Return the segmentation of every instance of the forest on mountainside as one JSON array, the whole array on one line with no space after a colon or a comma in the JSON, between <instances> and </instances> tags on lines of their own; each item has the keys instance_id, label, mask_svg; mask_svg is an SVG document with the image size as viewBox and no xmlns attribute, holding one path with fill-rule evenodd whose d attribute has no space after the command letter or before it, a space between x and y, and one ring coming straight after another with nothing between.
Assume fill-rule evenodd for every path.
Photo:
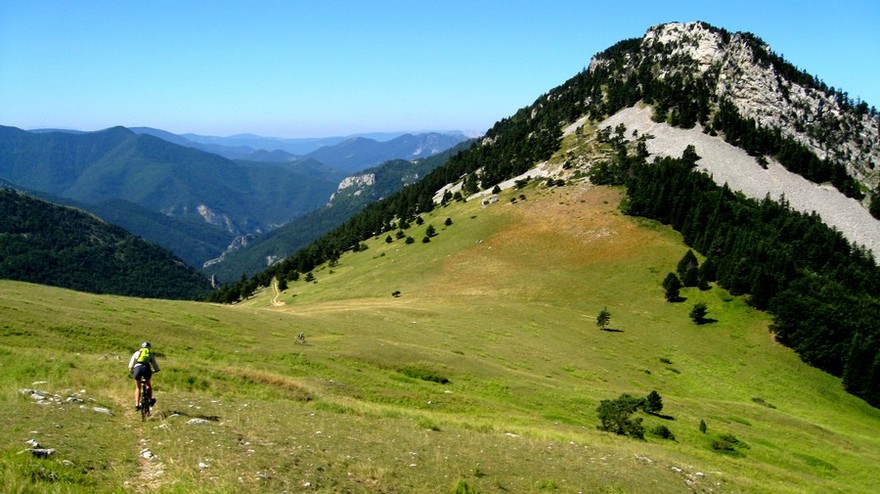
<instances>
[{"instance_id":1,"label":"forest on mountainside","mask_svg":"<svg viewBox=\"0 0 880 494\"><path fill-rule=\"evenodd\" d=\"M627 214L653 219L669 225L682 234L686 244L706 256L698 278L717 283L735 295L745 295L749 304L774 316L772 330L778 341L794 349L805 362L841 378L846 390L880 408L880 330L875 323L880 317L880 270L870 252L850 244L840 233L824 224L816 214L809 215L794 211L785 204L766 199L757 201L738 195L725 186L720 187L706 174L695 170L696 155L690 147L680 159L666 158L647 163L642 155L620 151L612 162L596 169L592 177L593 182L626 186L627 198L622 207ZM625 145L621 139L612 139L620 150Z\"/></svg>"},{"instance_id":2,"label":"forest on mountainside","mask_svg":"<svg viewBox=\"0 0 880 494\"><path fill-rule=\"evenodd\" d=\"M87 213L73 208L58 206L12 190L0 189L0 208L4 213L0 218L0 277L94 293L154 298L196 300L206 297L210 290L210 282L162 247L150 244L118 227L106 223Z\"/></svg>"}]
</instances>

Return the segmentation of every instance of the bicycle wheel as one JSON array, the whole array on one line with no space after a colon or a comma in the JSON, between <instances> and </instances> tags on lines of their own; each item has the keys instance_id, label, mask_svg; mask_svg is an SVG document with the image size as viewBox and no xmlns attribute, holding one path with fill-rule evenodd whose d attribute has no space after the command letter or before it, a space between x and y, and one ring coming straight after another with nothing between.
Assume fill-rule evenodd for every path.
<instances>
[{"instance_id":1,"label":"bicycle wheel","mask_svg":"<svg viewBox=\"0 0 880 494\"><path fill-rule=\"evenodd\" d=\"M147 391L146 381L142 380L140 384L141 390L140 409L142 417L142 421L145 421L150 415L150 400Z\"/></svg>"}]
</instances>

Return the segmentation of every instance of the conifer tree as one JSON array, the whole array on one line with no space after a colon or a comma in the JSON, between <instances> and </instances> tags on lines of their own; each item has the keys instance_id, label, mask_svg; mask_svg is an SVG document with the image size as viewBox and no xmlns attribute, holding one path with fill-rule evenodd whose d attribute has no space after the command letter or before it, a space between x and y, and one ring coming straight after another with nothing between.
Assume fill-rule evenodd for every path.
<instances>
[{"instance_id":1,"label":"conifer tree","mask_svg":"<svg viewBox=\"0 0 880 494\"><path fill-rule=\"evenodd\" d=\"M683 286L677 275L674 273L670 272L664 280L662 284L665 290L665 299L670 302L677 302L680 298L680 290Z\"/></svg>"},{"instance_id":2,"label":"conifer tree","mask_svg":"<svg viewBox=\"0 0 880 494\"><path fill-rule=\"evenodd\" d=\"M706 315L708 311L707 305L702 302L697 302L692 308L689 314L690 318L697 324L703 324L706 320Z\"/></svg>"},{"instance_id":3,"label":"conifer tree","mask_svg":"<svg viewBox=\"0 0 880 494\"><path fill-rule=\"evenodd\" d=\"M606 306L598 313L597 317L596 324L601 330L605 330L610 321L611 315Z\"/></svg>"},{"instance_id":4,"label":"conifer tree","mask_svg":"<svg viewBox=\"0 0 880 494\"><path fill-rule=\"evenodd\" d=\"M699 264L697 259L692 250L689 249L679 262L677 267L677 271L681 281L685 287L693 287L698 285L699 277Z\"/></svg>"},{"instance_id":5,"label":"conifer tree","mask_svg":"<svg viewBox=\"0 0 880 494\"><path fill-rule=\"evenodd\" d=\"M660 412L663 407L662 398L656 390L652 390L647 396L645 400L644 408L645 412L652 414L656 414Z\"/></svg>"}]
</instances>

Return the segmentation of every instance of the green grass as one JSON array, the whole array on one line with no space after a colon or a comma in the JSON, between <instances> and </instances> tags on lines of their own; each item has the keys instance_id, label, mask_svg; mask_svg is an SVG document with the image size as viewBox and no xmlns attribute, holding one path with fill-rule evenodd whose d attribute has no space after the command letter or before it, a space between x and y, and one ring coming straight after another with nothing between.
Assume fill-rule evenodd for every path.
<instances>
[{"instance_id":1,"label":"green grass","mask_svg":"<svg viewBox=\"0 0 880 494\"><path fill-rule=\"evenodd\" d=\"M385 233L367 242L367 251L343 254L337 266L315 269L316 283L295 282L279 297L286 305L273 307L271 289L235 306L98 296L8 281L0 281L0 420L0 492L282 492L453 492L467 488L479 492L691 492L691 488L716 492L873 492L880 458L880 412L842 391L839 380L809 367L768 335L769 318L717 287L708 291L684 290L685 303L666 303L660 283L687 250L677 234L664 226L618 213L619 193L613 189L572 186L550 190L534 184L522 190L501 193L501 201L484 209L478 202L455 203L424 216L425 223L406 232L420 240L429 224L439 233L428 243L385 242ZM627 393L643 397L653 389L662 394L664 417L642 415L647 431L665 425L675 436L674 442L647 433L645 442L596 431L598 403ZM163 370L154 378L159 402L153 418L142 424L132 408L133 387L125 368L130 355L144 338L154 343ZM19 391L24 388L44 390L64 399L76 393L84 402L39 404ZM694 302L706 302L712 323L696 326L687 315ZM24 452L28 438L58 452L48 459L37 459ZM604 306L611 314L610 331L599 331L594 320ZM306 345L294 344L299 331L306 332ZM112 416L93 411L93 406L110 408ZM152 461L139 457L146 448L156 456Z\"/></svg>"}]
</instances>

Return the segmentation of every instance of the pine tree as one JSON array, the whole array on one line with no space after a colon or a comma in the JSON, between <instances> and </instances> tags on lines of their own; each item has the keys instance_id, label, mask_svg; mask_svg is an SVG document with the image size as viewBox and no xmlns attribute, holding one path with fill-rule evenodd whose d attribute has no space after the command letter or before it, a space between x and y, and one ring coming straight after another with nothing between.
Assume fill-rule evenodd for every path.
<instances>
[{"instance_id":1,"label":"pine tree","mask_svg":"<svg viewBox=\"0 0 880 494\"><path fill-rule=\"evenodd\" d=\"M675 273L670 272L664 280L662 284L665 290L665 297L667 301L672 302L680 301L680 290L683 286L678 277Z\"/></svg>"},{"instance_id":2,"label":"pine tree","mask_svg":"<svg viewBox=\"0 0 880 494\"><path fill-rule=\"evenodd\" d=\"M706 320L706 315L708 311L707 305L702 302L697 302L692 308L689 314L690 318L697 324L703 324Z\"/></svg>"},{"instance_id":3,"label":"pine tree","mask_svg":"<svg viewBox=\"0 0 880 494\"><path fill-rule=\"evenodd\" d=\"M647 396L645 400L644 411L651 414L656 414L660 412L663 408L662 398L656 390L652 390Z\"/></svg>"},{"instance_id":4,"label":"pine tree","mask_svg":"<svg viewBox=\"0 0 880 494\"><path fill-rule=\"evenodd\" d=\"M600 329L604 331L609 323L611 315L606 306L598 313L597 317L596 324Z\"/></svg>"},{"instance_id":5,"label":"pine tree","mask_svg":"<svg viewBox=\"0 0 880 494\"><path fill-rule=\"evenodd\" d=\"M698 285L699 277L699 263L693 251L689 249L679 262L677 267L677 271L682 283L686 287L693 287Z\"/></svg>"}]
</instances>

